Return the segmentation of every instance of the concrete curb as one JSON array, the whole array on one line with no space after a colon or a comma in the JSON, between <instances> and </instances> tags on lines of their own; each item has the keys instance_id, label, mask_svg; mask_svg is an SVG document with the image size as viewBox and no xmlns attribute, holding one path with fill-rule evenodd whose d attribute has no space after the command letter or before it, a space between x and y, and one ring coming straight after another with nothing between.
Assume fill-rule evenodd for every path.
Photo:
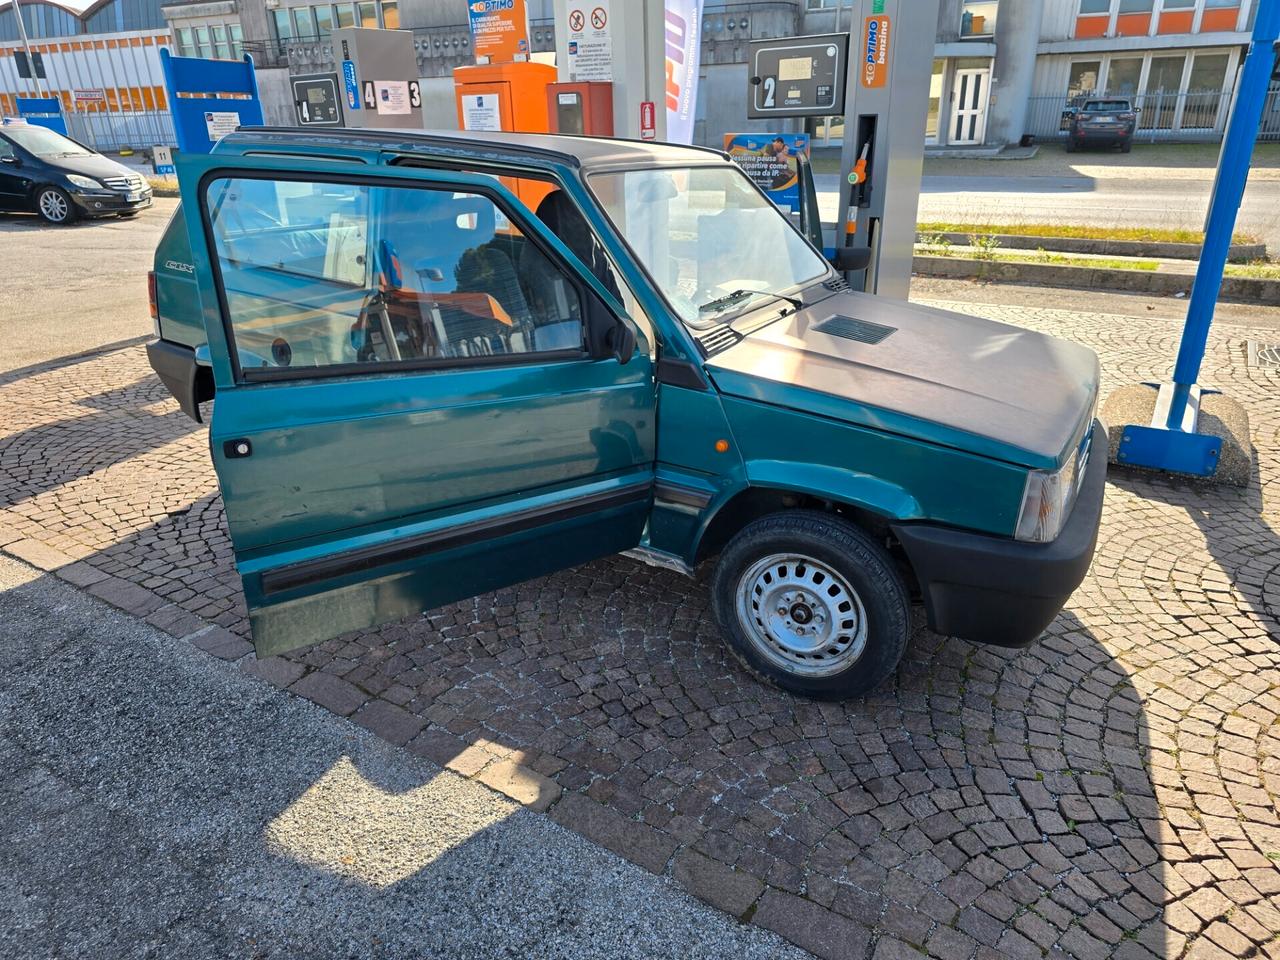
<instances>
[{"instance_id":1,"label":"concrete curb","mask_svg":"<svg viewBox=\"0 0 1280 960\"><path fill-rule=\"evenodd\" d=\"M0 527L0 553L55 576L102 601L269 684L356 723L390 743L493 790L657 876L666 877L695 898L741 921L770 931L825 960L864 960L871 934L864 924L813 900L771 885L749 872L708 859L664 830L624 815L584 793L566 791L551 778L557 770L540 771L523 763L524 753L480 738L471 742L370 694L342 678L305 668L281 657L255 658L250 642L165 600L150 590L102 573L89 564L32 540L17 538ZM803 912L805 923L795 922L796 910Z\"/></svg>"},{"instance_id":2,"label":"concrete curb","mask_svg":"<svg viewBox=\"0 0 1280 960\"><path fill-rule=\"evenodd\" d=\"M1159 259L1182 259L1196 261L1200 258L1201 245L1192 243L1061 237L1043 237L1013 234L996 234L981 233L977 235L994 239L1005 249L1032 250L1042 249L1053 252L1119 256L1144 257ZM1243 262L1266 259L1267 254L1266 244L1231 244L1229 255L1230 260ZM936 234L917 233L917 242L923 242L923 236L943 238L955 245L969 245L972 234L960 231Z\"/></svg>"},{"instance_id":3,"label":"concrete curb","mask_svg":"<svg viewBox=\"0 0 1280 960\"><path fill-rule=\"evenodd\" d=\"M1133 270L1069 266L1050 264L915 255L912 272L920 276L959 279L979 279L992 282L1019 283L1077 289L1106 290L1163 295L1190 292L1193 275ZM1247 303L1280 303L1280 280L1228 277L1223 280L1220 298Z\"/></svg>"}]
</instances>

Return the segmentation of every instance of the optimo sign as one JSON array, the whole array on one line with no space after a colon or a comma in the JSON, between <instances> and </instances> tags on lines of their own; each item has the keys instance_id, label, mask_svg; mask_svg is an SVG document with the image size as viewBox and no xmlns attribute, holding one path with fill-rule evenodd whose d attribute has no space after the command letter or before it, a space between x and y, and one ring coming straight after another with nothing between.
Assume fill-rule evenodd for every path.
<instances>
[{"instance_id":1,"label":"optimo sign","mask_svg":"<svg viewBox=\"0 0 1280 960\"><path fill-rule=\"evenodd\" d=\"M474 53L478 63L502 63L527 60L529 56L528 22L525 0L469 0L467 5Z\"/></svg>"},{"instance_id":2,"label":"optimo sign","mask_svg":"<svg viewBox=\"0 0 1280 960\"><path fill-rule=\"evenodd\" d=\"M890 33L890 18L886 15L867 17L864 28L863 59L861 67L861 81L863 86L869 88L878 88L886 85L888 76Z\"/></svg>"}]
</instances>

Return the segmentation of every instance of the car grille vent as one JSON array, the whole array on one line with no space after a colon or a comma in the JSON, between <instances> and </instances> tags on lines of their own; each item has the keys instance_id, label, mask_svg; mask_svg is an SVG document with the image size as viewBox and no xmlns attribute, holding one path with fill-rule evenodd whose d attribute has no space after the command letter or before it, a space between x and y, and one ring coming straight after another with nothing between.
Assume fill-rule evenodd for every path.
<instances>
[{"instance_id":1,"label":"car grille vent","mask_svg":"<svg viewBox=\"0 0 1280 960\"><path fill-rule=\"evenodd\" d=\"M823 282L823 286L828 290L834 292L852 292L852 289L847 282L842 276L836 276Z\"/></svg>"},{"instance_id":2,"label":"car grille vent","mask_svg":"<svg viewBox=\"0 0 1280 960\"><path fill-rule=\"evenodd\" d=\"M815 325L813 330L829 335L871 345L878 344L895 332L896 328L835 314Z\"/></svg>"},{"instance_id":3,"label":"car grille vent","mask_svg":"<svg viewBox=\"0 0 1280 960\"><path fill-rule=\"evenodd\" d=\"M110 189L123 192L127 192L131 190L138 190L142 188L143 182L141 178L134 176L119 176L115 177L104 178L102 182Z\"/></svg>"},{"instance_id":4,"label":"car grille vent","mask_svg":"<svg viewBox=\"0 0 1280 960\"><path fill-rule=\"evenodd\" d=\"M741 336L726 326L709 332L698 339L708 355L714 354L730 347L741 340Z\"/></svg>"}]
</instances>

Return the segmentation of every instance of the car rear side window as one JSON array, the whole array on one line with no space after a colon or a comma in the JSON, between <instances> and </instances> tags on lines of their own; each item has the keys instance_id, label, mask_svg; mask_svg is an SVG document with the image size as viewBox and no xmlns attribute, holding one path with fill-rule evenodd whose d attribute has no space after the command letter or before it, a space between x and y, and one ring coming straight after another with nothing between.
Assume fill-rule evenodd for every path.
<instances>
[{"instance_id":1,"label":"car rear side window","mask_svg":"<svg viewBox=\"0 0 1280 960\"><path fill-rule=\"evenodd\" d=\"M206 203L230 337L245 378L288 370L316 373L370 370L407 364L454 366L582 351L582 305L578 288L488 195L436 188L394 187L352 183L235 178L214 180L207 188Z\"/></svg>"}]
</instances>

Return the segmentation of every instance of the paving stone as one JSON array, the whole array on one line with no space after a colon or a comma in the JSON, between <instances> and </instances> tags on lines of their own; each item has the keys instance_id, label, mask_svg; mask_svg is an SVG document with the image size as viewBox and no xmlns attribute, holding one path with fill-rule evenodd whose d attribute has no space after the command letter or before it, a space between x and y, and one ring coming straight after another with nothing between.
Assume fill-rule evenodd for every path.
<instances>
[{"instance_id":1,"label":"paving stone","mask_svg":"<svg viewBox=\"0 0 1280 960\"><path fill-rule=\"evenodd\" d=\"M293 684L289 689L294 692L329 710L342 716L349 716L367 701L366 695L353 685L337 677L318 671L307 674Z\"/></svg>"},{"instance_id":2,"label":"paving stone","mask_svg":"<svg viewBox=\"0 0 1280 960\"><path fill-rule=\"evenodd\" d=\"M918 614L901 667L882 690L848 703L808 703L762 686L738 667L714 628L705 575L695 581L616 556L259 662L248 652L248 623L203 429L181 416L137 348L37 369L14 381L0 377L0 542L6 550L230 660L244 670L377 728L407 749L538 805L561 791L548 813L659 872L669 868L733 910L762 882L774 885L758 902L757 917L799 916L824 931L858 930L853 949L887 955L973 939L975 960L1022 955L1030 941L1052 958L1110 955L1125 960L1274 948L1266 938L1280 927L1280 867L1259 852L1280 847L1274 798L1280 789L1280 623L1280 524L1274 502L1280 479L1280 371L1248 366L1245 339L1275 336L1224 326L1211 332L1203 376L1248 408L1257 450L1251 487L1219 488L1112 469L1095 561L1081 586L1041 640L1021 652L979 647L931 634ZM1101 353L1104 391L1159 377L1176 346L1176 326L1043 309L957 307L1076 340Z\"/></svg>"},{"instance_id":3,"label":"paving stone","mask_svg":"<svg viewBox=\"0 0 1280 960\"><path fill-rule=\"evenodd\" d=\"M395 705L383 700L371 700L351 716L354 721L370 730L378 736L398 745L404 745L416 736L427 723L424 719L414 715Z\"/></svg>"},{"instance_id":4,"label":"paving stone","mask_svg":"<svg viewBox=\"0 0 1280 960\"><path fill-rule=\"evenodd\" d=\"M241 669L281 689L287 688L304 674L305 668L298 664L280 657L257 658L252 656L240 664Z\"/></svg>"},{"instance_id":5,"label":"paving stone","mask_svg":"<svg viewBox=\"0 0 1280 960\"><path fill-rule=\"evenodd\" d=\"M736 870L687 848L677 854L672 865L672 874L690 893L731 915L741 917L756 901L764 890L764 884L757 878L742 871Z\"/></svg>"},{"instance_id":6,"label":"paving stone","mask_svg":"<svg viewBox=\"0 0 1280 960\"><path fill-rule=\"evenodd\" d=\"M870 954L870 932L863 925L824 908L808 900L770 889L765 892L753 917L754 922L775 932L824 960L863 960Z\"/></svg>"},{"instance_id":7,"label":"paving stone","mask_svg":"<svg viewBox=\"0 0 1280 960\"><path fill-rule=\"evenodd\" d=\"M578 832L629 860L655 873L662 873L676 848L677 843L662 832L637 821L630 820L618 813L579 794L566 794L551 809L551 817L562 825Z\"/></svg>"},{"instance_id":8,"label":"paving stone","mask_svg":"<svg viewBox=\"0 0 1280 960\"><path fill-rule=\"evenodd\" d=\"M224 660L233 661L252 652L253 648L251 643L225 629L215 626L201 631L190 638L193 644L207 653Z\"/></svg>"},{"instance_id":9,"label":"paving stone","mask_svg":"<svg viewBox=\"0 0 1280 960\"><path fill-rule=\"evenodd\" d=\"M551 779L511 760L500 760L487 766L477 775L476 779L537 812L545 812L561 795L561 787Z\"/></svg>"}]
</instances>

